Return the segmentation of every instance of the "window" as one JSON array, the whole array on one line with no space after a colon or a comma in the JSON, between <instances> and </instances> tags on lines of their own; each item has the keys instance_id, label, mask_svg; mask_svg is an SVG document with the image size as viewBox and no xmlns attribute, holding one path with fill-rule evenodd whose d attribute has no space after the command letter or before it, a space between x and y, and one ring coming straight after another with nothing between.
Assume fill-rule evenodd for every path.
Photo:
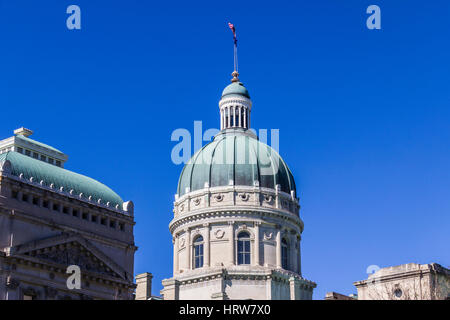
<instances>
[{"instance_id":1,"label":"window","mask_svg":"<svg viewBox=\"0 0 450 320\"><path fill-rule=\"evenodd\" d=\"M26 194L22 194L22 201L27 202L28 202L28 195Z\"/></svg>"},{"instance_id":2,"label":"window","mask_svg":"<svg viewBox=\"0 0 450 320\"><path fill-rule=\"evenodd\" d=\"M120 231L125 231L125 227L124 223L119 223L119 227Z\"/></svg>"},{"instance_id":3,"label":"window","mask_svg":"<svg viewBox=\"0 0 450 320\"><path fill-rule=\"evenodd\" d=\"M17 199L18 197L18 192L13 190L12 193L12 198Z\"/></svg>"},{"instance_id":4,"label":"window","mask_svg":"<svg viewBox=\"0 0 450 320\"><path fill-rule=\"evenodd\" d=\"M73 209L72 212L72 216L77 217L79 216L79 211L77 209Z\"/></svg>"},{"instance_id":5,"label":"window","mask_svg":"<svg viewBox=\"0 0 450 320\"><path fill-rule=\"evenodd\" d=\"M25 150L25 155L30 156L31 156L31 151L29 150Z\"/></svg>"},{"instance_id":6,"label":"window","mask_svg":"<svg viewBox=\"0 0 450 320\"><path fill-rule=\"evenodd\" d=\"M45 155L41 155L40 160L45 161L47 161L47 157Z\"/></svg>"},{"instance_id":7,"label":"window","mask_svg":"<svg viewBox=\"0 0 450 320\"><path fill-rule=\"evenodd\" d=\"M19 147L17 149L18 154L19 153L23 153L23 148Z\"/></svg>"},{"instance_id":8,"label":"window","mask_svg":"<svg viewBox=\"0 0 450 320\"><path fill-rule=\"evenodd\" d=\"M38 207L39 203L39 198L37 197L33 197L33 200L32 201L33 205L37 205Z\"/></svg>"},{"instance_id":9,"label":"window","mask_svg":"<svg viewBox=\"0 0 450 320\"><path fill-rule=\"evenodd\" d=\"M54 159L52 158L48 158L48 161L50 164L54 164Z\"/></svg>"},{"instance_id":10,"label":"window","mask_svg":"<svg viewBox=\"0 0 450 320\"><path fill-rule=\"evenodd\" d=\"M69 212L69 208L65 206L63 206L63 212L64 214L68 214Z\"/></svg>"},{"instance_id":11,"label":"window","mask_svg":"<svg viewBox=\"0 0 450 320\"><path fill-rule=\"evenodd\" d=\"M61 166L61 161L57 160L56 162L56 166L62 167Z\"/></svg>"},{"instance_id":12,"label":"window","mask_svg":"<svg viewBox=\"0 0 450 320\"><path fill-rule=\"evenodd\" d=\"M194 254L193 253L194 260L194 268L199 268L203 267L203 237L201 236L197 236L194 241L194 248L193 246Z\"/></svg>"},{"instance_id":13,"label":"window","mask_svg":"<svg viewBox=\"0 0 450 320\"><path fill-rule=\"evenodd\" d=\"M238 236L237 254L238 254L237 260L239 265L243 265L250 264L250 235L246 232L241 232Z\"/></svg>"},{"instance_id":14,"label":"window","mask_svg":"<svg viewBox=\"0 0 450 320\"><path fill-rule=\"evenodd\" d=\"M55 211L59 211L59 204L55 203L53 205L53 210Z\"/></svg>"},{"instance_id":15,"label":"window","mask_svg":"<svg viewBox=\"0 0 450 320\"><path fill-rule=\"evenodd\" d=\"M91 221L97 223L97 216L96 215L92 215L91 217Z\"/></svg>"},{"instance_id":16,"label":"window","mask_svg":"<svg viewBox=\"0 0 450 320\"><path fill-rule=\"evenodd\" d=\"M101 218L101 224L106 226L106 218Z\"/></svg>"},{"instance_id":17,"label":"window","mask_svg":"<svg viewBox=\"0 0 450 320\"><path fill-rule=\"evenodd\" d=\"M33 158L38 159L39 157L38 153L34 152L33 154Z\"/></svg>"},{"instance_id":18,"label":"window","mask_svg":"<svg viewBox=\"0 0 450 320\"><path fill-rule=\"evenodd\" d=\"M45 208L49 208L49 202L47 200L43 200L42 206Z\"/></svg>"},{"instance_id":19,"label":"window","mask_svg":"<svg viewBox=\"0 0 450 320\"><path fill-rule=\"evenodd\" d=\"M281 248L282 268L286 270L288 269L288 252L289 252L288 248L288 244L285 238L282 239Z\"/></svg>"},{"instance_id":20,"label":"window","mask_svg":"<svg viewBox=\"0 0 450 320\"><path fill-rule=\"evenodd\" d=\"M116 222L113 220L111 220L109 225L110 227L115 229L116 227Z\"/></svg>"},{"instance_id":21,"label":"window","mask_svg":"<svg viewBox=\"0 0 450 320\"><path fill-rule=\"evenodd\" d=\"M88 220L88 213L87 212L83 212L82 215L82 219L87 220Z\"/></svg>"}]
</instances>

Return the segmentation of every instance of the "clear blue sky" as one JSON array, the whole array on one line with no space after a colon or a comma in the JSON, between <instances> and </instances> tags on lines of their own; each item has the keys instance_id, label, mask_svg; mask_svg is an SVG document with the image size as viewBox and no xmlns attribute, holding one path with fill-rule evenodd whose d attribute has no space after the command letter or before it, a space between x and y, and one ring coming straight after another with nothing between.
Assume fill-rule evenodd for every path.
<instances>
[{"instance_id":1,"label":"clear blue sky","mask_svg":"<svg viewBox=\"0 0 450 320\"><path fill-rule=\"evenodd\" d=\"M218 104L222 88L229 83L232 66L232 37L226 23L232 21L238 30L240 74L253 99L252 125L256 128L280 128L280 152L294 173L302 205L301 216L305 223L302 243L304 276L319 283L314 297L321 300L328 290L349 294L356 291L351 282L365 279L368 265L389 266L412 262L450 264L449 244L450 240L450 62L450 2L446 1L369 1L356 0L276 1L96 1L74 0L0 1L0 109L2 113L0 137L9 137L15 128L25 126L35 131L34 138L69 153L67 168L102 181L136 206L136 245L135 274L147 271L154 273L154 293L159 294L162 279L172 276L172 243L168 228L172 215L172 205L181 168L171 162L171 132L178 127L193 130L193 120L202 120L205 128L219 127ZM82 31L69 31L66 27L66 7L71 4L80 5L82 14ZM366 9L371 3L381 6L382 30L369 31L366 27Z\"/></svg>"}]
</instances>

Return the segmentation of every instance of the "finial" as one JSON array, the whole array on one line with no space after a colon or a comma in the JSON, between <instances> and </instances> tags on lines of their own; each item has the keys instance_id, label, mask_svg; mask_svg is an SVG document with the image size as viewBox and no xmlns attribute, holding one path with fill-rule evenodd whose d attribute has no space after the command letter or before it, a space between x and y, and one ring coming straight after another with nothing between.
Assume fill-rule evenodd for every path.
<instances>
[{"instance_id":1,"label":"finial","mask_svg":"<svg viewBox=\"0 0 450 320\"><path fill-rule=\"evenodd\" d=\"M233 71L231 75L233 76L232 80L231 81L232 83L237 82L239 82L239 78L237 77L239 77L239 73L235 70L236 71Z\"/></svg>"}]
</instances>

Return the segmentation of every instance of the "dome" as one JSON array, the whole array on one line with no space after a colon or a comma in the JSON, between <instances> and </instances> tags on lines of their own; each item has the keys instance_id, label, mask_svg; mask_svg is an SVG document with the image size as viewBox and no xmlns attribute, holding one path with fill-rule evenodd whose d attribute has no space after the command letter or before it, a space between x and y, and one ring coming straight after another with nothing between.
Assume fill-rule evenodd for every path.
<instances>
[{"instance_id":1,"label":"dome","mask_svg":"<svg viewBox=\"0 0 450 320\"><path fill-rule=\"evenodd\" d=\"M288 193L292 191L296 192L295 183L291 172L286 164L276 151L269 146L257 140L254 135L245 131L234 130L222 132L215 136L214 140L205 146L196 153L183 168L179 181L178 188L178 196L181 196L188 192L202 189L206 186L213 187L234 185L239 186L259 186L265 188L275 189L276 185L280 185L281 191Z\"/></svg>"},{"instance_id":2,"label":"dome","mask_svg":"<svg viewBox=\"0 0 450 320\"><path fill-rule=\"evenodd\" d=\"M76 196L82 193L85 198L92 196L92 200L97 202L101 198L101 203L106 204L108 201L112 207L118 205L122 207L123 201L119 195L105 185L91 178L33 158L14 151L11 151L6 153L0 154L0 162L10 161L11 165L11 174L18 177L22 173L24 178L29 180L32 176L36 183L43 181L43 184L48 187L53 184L55 189L59 189L63 186L63 191L68 192L73 189Z\"/></svg>"},{"instance_id":3,"label":"dome","mask_svg":"<svg viewBox=\"0 0 450 320\"><path fill-rule=\"evenodd\" d=\"M222 93L222 98L228 95L233 95L233 94L237 95L241 95L246 97L250 99L250 96L248 91L242 82L235 81L237 82L233 82L226 87L225 88Z\"/></svg>"}]
</instances>

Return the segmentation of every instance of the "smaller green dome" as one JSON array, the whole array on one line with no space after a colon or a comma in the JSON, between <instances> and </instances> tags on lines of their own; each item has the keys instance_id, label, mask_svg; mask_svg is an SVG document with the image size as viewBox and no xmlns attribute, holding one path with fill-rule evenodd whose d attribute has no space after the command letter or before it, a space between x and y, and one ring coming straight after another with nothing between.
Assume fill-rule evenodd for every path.
<instances>
[{"instance_id":1,"label":"smaller green dome","mask_svg":"<svg viewBox=\"0 0 450 320\"><path fill-rule=\"evenodd\" d=\"M237 82L237 81L230 84L223 90L222 94L222 98L228 95L241 95L246 97L250 99L250 96L248 91L242 82Z\"/></svg>"}]
</instances>

